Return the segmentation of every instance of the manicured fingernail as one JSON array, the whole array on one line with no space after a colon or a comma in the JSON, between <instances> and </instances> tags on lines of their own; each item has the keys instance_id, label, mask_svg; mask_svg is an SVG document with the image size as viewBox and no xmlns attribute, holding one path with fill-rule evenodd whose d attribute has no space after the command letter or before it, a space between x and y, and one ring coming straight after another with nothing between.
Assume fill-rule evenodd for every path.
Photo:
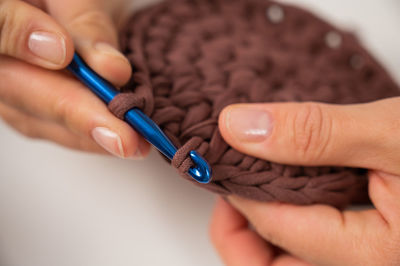
<instances>
[{"instance_id":1,"label":"manicured fingernail","mask_svg":"<svg viewBox=\"0 0 400 266\"><path fill-rule=\"evenodd\" d=\"M66 47L64 38L56 34L45 32L38 31L30 34L28 42L28 47L32 53L41 58L53 64L60 65L65 61L66 53Z\"/></svg>"},{"instance_id":2,"label":"manicured fingernail","mask_svg":"<svg viewBox=\"0 0 400 266\"><path fill-rule=\"evenodd\" d=\"M119 51L111 45L107 43L103 42L99 42L94 45L94 46L96 50L102 53L117 57L118 57L124 60L127 60L120 51Z\"/></svg>"},{"instance_id":3,"label":"manicured fingernail","mask_svg":"<svg viewBox=\"0 0 400 266\"><path fill-rule=\"evenodd\" d=\"M272 120L270 114L266 111L255 108L249 107L232 107L227 114L226 121L226 125L231 134L239 140L246 142L261 142L265 140L270 134L272 130Z\"/></svg>"},{"instance_id":4,"label":"manicured fingernail","mask_svg":"<svg viewBox=\"0 0 400 266\"><path fill-rule=\"evenodd\" d=\"M96 142L98 144L107 151L114 155L119 157L124 158L124 154L121 137L116 133L104 127L97 127L93 129L91 133L93 138Z\"/></svg>"}]
</instances>

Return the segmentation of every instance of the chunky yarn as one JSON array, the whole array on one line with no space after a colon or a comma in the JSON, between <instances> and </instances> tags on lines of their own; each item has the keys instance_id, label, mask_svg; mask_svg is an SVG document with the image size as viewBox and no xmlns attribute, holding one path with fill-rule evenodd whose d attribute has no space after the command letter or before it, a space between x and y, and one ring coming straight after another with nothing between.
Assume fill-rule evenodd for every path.
<instances>
[{"instance_id":1,"label":"chunky yarn","mask_svg":"<svg viewBox=\"0 0 400 266\"><path fill-rule=\"evenodd\" d=\"M124 52L132 63L134 71L132 81L122 89L123 93L109 104L110 110L120 117L132 107L139 107L159 125L179 149L171 163L188 179L185 173L192 163L187 153L194 148L211 164L213 171L213 181L209 184L199 186L224 195L234 194L261 201L279 201L300 204L322 203L342 207L350 203L367 201L367 186L366 170L336 167L308 167L283 165L255 158L236 151L223 140L218 129L217 122L220 111L228 104L250 102L315 101L344 104L366 102L399 95L399 89L386 72L358 42L353 35L332 26L302 9L265 0L168 0L134 14L124 29L122 41Z\"/></svg>"}]
</instances>

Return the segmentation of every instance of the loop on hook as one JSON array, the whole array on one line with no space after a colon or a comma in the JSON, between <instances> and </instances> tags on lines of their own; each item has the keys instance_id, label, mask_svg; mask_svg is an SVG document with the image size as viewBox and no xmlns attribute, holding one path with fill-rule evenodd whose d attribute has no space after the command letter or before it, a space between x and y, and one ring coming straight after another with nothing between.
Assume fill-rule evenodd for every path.
<instances>
[{"instance_id":1,"label":"loop on hook","mask_svg":"<svg viewBox=\"0 0 400 266\"><path fill-rule=\"evenodd\" d=\"M207 150L208 144L204 142L202 138L198 137L193 137L188 141L180 148L177 151L171 161L172 166L178 169L179 172L183 173L188 174L199 183L208 183L211 178L211 168L201 155Z\"/></svg>"},{"instance_id":2,"label":"loop on hook","mask_svg":"<svg viewBox=\"0 0 400 266\"><path fill-rule=\"evenodd\" d=\"M124 116L126 112L136 107L136 108L143 109L144 105L145 105L145 101L144 97L135 93L131 92L127 92L123 93L120 93L115 96L109 103L108 105L108 109L117 117L122 120L124 120Z\"/></svg>"}]
</instances>

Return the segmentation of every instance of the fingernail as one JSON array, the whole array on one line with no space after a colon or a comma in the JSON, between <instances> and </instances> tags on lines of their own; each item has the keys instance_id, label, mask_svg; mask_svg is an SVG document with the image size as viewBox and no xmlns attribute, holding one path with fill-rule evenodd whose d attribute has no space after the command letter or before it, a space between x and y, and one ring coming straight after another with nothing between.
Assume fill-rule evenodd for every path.
<instances>
[{"instance_id":1,"label":"fingernail","mask_svg":"<svg viewBox=\"0 0 400 266\"><path fill-rule=\"evenodd\" d=\"M41 58L54 64L58 65L62 64L65 60L66 54L66 47L64 38L56 34L51 33L47 32L41 32L37 31L39 32L34 32L30 34L28 42L28 47L32 53Z\"/></svg>"},{"instance_id":2,"label":"fingernail","mask_svg":"<svg viewBox=\"0 0 400 266\"><path fill-rule=\"evenodd\" d=\"M122 158L124 158L124 154L121 137L116 133L104 127L97 127L93 129L91 133L93 138L96 142L98 144L107 151L116 156Z\"/></svg>"},{"instance_id":3,"label":"fingernail","mask_svg":"<svg viewBox=\"0 0 400 266\"><path fill-rule=\"evenodd\" d=\"M263 110L257 109L250 107L233 107L228 111L226 119L226 125L231 134L241 141L248 142L261 142L265 140L270 134L272 130L272 121L271 117L269 113Z\"/></svg>"},{"instance_id":4,"label":"fingernail","mask_svg":"<svg viewBox=\"0 0 400 266\"><path fill-rule=\"evenodd\" d=\"M102 53L117 57L121 58L122 59L127 60L123 54L111 45L107 43L103 42L99 42L94 45L94 46L96 50Z\"/></svg>"}]
</instances>

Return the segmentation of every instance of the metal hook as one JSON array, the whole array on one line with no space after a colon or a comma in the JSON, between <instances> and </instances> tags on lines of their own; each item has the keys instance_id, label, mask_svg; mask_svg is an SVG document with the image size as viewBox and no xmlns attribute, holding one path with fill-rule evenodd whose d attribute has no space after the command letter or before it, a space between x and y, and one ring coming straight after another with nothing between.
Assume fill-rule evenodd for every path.
<instances>
[{"instance_id":1,"label":"metal hook","mask_svg":"<svg viewBox=\"0 0 400 266\"><path fill-rule=\"evenodd\" d=\"M167 157L172 160L177 150L176 148L168 138L156 124L138 108L134 108L125 113L125 121L128 123L148 141ZM92 70L82 59L77 53L75 53L72 61L67 68L70 71L83 83L88 87L101 99L107 104L119 93L112 85ZM211 179L211 168L205 159L196 152L193 149L189 154L195 165L189 169L188 173L199 183L209 183Z\"/></svg>"},{"instance_id":2,"label":"metal hook","mask_svg":"<svg viewBox=\"0 0 400 266\"><path fill-rule=\"evenodd\" d=\"M190 168L188 171L191 176L197 181L200 183L209 183L211 178L211 169L209 165L204 159L203 157L199 155L196 151L192 150L189 154L195 166Z\"/></svg>"}]
</instances>

